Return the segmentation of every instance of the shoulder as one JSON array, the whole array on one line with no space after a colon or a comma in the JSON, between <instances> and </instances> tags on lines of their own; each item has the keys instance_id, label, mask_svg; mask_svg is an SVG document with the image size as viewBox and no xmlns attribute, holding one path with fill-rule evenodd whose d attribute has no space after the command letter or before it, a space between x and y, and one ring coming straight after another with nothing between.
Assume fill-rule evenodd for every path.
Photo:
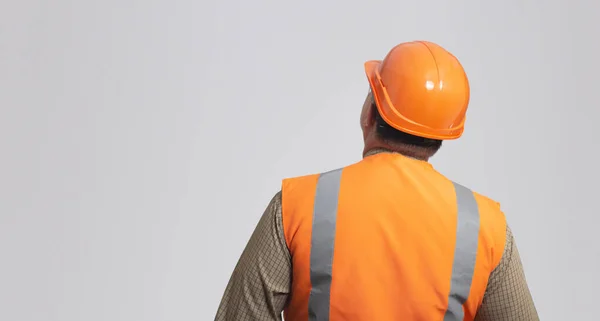
<instances>
[{"instance_id":1,"label":"shoulder","mask_svg":"<svg viewBox=\"0 0 600 321\"><path fill-rule=\"evenodd\" d=\"M282 193L283 191L283 187L290 187L294 185L311 183L312 181L316 182L316 181L320 175L320 173L310 173L312 174L308 174L297 176L287 177L282 180Z\"/></svg>"},{"instance_id":2,"label":"shoulder","mask_svg":"<svg viewBox=\"0 0 600 321\"><path fill-rule=\"evenodd\" d=\"M505 215L501 208L501 204L497 201L487 196L475 191L472 191L473 194L478 206L481 215L489 216L494 219L505 220Z\"/></svg>"},{"instance_id":3,"label":"shoulder","mask_svg":"<svg viewBox=\"0 0 600 321\"><path fill-rule=\"evenodd\" d=\"M298 198L298 197L302 199L308 196L314 196L314 192L321 176L326 175L330 173L338 172L348 167L348 166L338 168L318 173L307 174L299 176L284 178L282 181L281 191L282 193L283 202L286 203L286 200L290 200L293 198Z\"/></svg>"},{"instance_id":4,"label":"shoulder","mask_svg":"<svg viewBox=\"0 0 600 321\"><path fill-rule=\"evenodd\" d=\"M462 187L462 189L472 194L476 202L477 206L480 216L481 220L486 221L492 220L495 226L496 224L501 223L500 225L506 224L502 222L506 221L504 213L501 208L501 204L497 201L488 196L483 194L468 187L459 183L453 181L455 188ZM502 228L502 233L505 233L505 228Z\"/></svg>"}]
</instances>

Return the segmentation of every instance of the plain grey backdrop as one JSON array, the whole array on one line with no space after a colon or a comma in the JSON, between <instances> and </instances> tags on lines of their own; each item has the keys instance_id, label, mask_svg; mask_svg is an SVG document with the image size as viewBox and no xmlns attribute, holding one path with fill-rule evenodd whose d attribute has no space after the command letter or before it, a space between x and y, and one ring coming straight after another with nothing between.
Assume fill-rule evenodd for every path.
<instances>
[{"instance_id":1,"label":"plain grey backdrop","mask_svg":"<svg viewBox=\"0 0 600 321\"><path fill-rule=\"evenodd\" d=\"M515 234L535 301L542 320L596 320L600 283L600 248L598 240L599 161L598 100L600 5L593 1L445 1L230 1L152 0L52 1L0 0L0 321L131 321L212 320L233 268L268 201L279 190L281 178L327 170L360 160L362 147L358 116L368 87L363 68L364 60L381 59L396 43L420 39L437 42L459 57L471 78L472 96L464 138L446 144L432 162L443 174L501 202Z\"/></svg>"}]
</instances>

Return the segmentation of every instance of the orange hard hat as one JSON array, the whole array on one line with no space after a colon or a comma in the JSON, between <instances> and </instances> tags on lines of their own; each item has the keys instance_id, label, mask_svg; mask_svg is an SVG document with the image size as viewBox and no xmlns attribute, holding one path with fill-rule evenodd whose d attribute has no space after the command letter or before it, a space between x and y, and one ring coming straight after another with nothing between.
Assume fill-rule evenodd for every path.
<instances>
[{"instance_id":1,"label":"orange hard hat","mask_svg":"<svg viewBox=\"0 0 600 321\"><path fill-rule=\"evenodd\" d=\"M364 66L378 110L385 122L398 130L414 135L427 138L445 140L458 138L462 135L470 96L470 89L468 79L464 70L458 59L439 45L424 41L413 41L399 44L392 49L382 61L367 61Z\"/></svg>"}]
</instances>

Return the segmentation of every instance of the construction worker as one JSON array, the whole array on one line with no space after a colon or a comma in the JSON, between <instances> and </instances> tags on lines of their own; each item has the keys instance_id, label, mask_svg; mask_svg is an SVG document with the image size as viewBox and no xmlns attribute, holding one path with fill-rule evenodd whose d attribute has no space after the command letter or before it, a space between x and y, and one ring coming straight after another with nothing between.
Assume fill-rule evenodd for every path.
<instances>
[{"instance_id":1,"label":"construction worker","mask_svg":"<svg viewBox=\"0 0 600 321\"><path fill-rule=\"evenodd\" d=\"M324 173L284 179L280 191L273 197L244 250L226 289L216 316L216 321L280 321L282 312L286 321L434 321L476 320L481 321L533 321L539 319L527 285L514 238L498 203L439 174L428 161L440 148L443 140L457 139L462 135L470 96L469 82L462 66L450 52L432 42L417 41L399 44L381 61L367 61L365 68L370 87L360 118L364 141L363 159L351 165Z\"/></svg>"}]
</instances>

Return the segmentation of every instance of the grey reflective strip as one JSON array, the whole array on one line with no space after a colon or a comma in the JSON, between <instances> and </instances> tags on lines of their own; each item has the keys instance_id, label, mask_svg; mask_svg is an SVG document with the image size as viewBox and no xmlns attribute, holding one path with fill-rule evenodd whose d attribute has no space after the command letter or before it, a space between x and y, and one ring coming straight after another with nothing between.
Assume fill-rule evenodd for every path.
<instances>
[{"instance_id":1,"label":"grey reflective strip","mask_svg":"<svg viewBox=\"0 0 600 321\"><path fill-rule=\"evenodd\" d=\"M310 276L312 287L309 299L308 312L310 321L325 321L329 320L330 307L330 292L332 276L332 267L338 200L342 169L337 169L320 175L317 183L314 206L311 241L310 264Z\"/></svg>"},{"instance_id":2,"label":"grey reflective strip","mask_svg":"<svg viewBox=\"0 0 600 321\"><path fill-rule=\"evenodd\" d=\"M460 184L454 183L456 194L458 213L455 251L454 256L448 307L444 317L444 321L462 321L464 317L463 305L466 301L469 295L474 271L477 253L480 221L478 205L472 191Z\"/></svg>"}]
</instances>

